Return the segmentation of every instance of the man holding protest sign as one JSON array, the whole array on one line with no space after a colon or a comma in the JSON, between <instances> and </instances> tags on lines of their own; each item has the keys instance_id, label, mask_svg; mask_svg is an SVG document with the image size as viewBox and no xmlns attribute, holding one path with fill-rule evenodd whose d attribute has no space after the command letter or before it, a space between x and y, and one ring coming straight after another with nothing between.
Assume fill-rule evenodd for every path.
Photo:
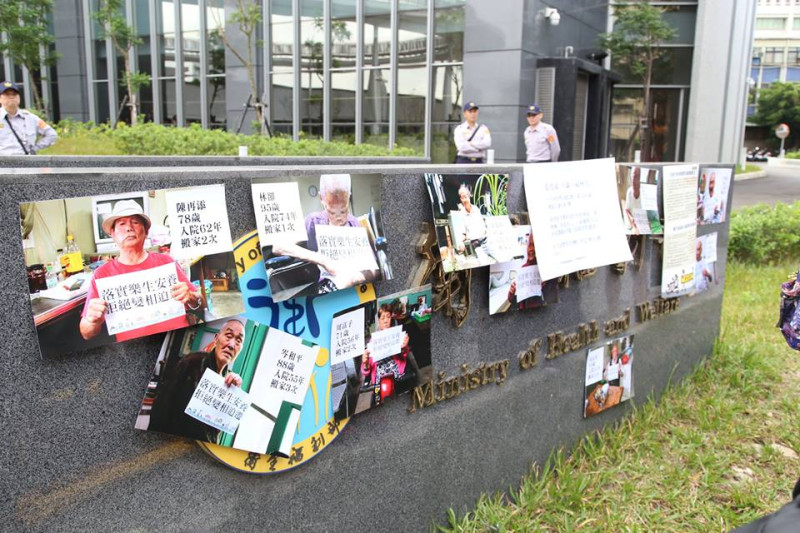
<instances>
[{"instance_id":1,"label":"man holding protest sign","mask_svg":"<svg viewBox=\"0 0 800 533\"><path fill-rule=\"evenodd\" d=\"M143 247L152 222L135 200L122 200L115 204L111 215L104 220L102 226L104 231L109 234L120 249L120 255L100 267L94 272L79 326L82 337L87 340L101 333L107 313L138 307L146 309L152 306L158 316L164 316L165 320L115 333L118 342L189 326L184 308L198 310L202 304L201 296L184 273L168 254L146 252ZM170 264L174 265L174 269L163 269L167 275L150 280L100 291L98 287L98 281L116 276L136 273L158 268ZM179 303L178 309L162 313L161 304L171 300ZM144 287L153 289L152 293L145 293ZM109 282L102 282L105 287Z\"/></svg>"},{"instance_id":2,"label":"man holding protest sign","mask_svg":"<svg viewBox=\"0 0 800 533\"><path fill-rule=\"evenodd\" d=\"M226 387L241 386L242 378L231 370L235 360L244 345L245 335L245 326L239 319L231 319L226 321L214 337L213 350L190 353L181 358L171 373L159 384L150 417L148 430L159 431L199 440L215 441L220 431L184 413L207 368L222 376Z\"/></svg>"}]
</instances>

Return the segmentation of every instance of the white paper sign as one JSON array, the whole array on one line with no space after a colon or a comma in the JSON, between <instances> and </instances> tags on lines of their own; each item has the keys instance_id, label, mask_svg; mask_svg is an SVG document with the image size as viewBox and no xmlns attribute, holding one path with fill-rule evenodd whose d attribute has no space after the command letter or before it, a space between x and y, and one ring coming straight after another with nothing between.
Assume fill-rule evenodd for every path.
<instances>
[{"instance_id":1,"label":"white paper sign","mask_svg":"<svg viewBox=\"0 0 800 533\"><path fill-rule=\"evenodd\" d=\"M319 346L306 344L299 338L274 328L270 328L264 343L251 388L251 402L276 417L283 401L302 405L310 382L310 378L320 350Z\"/></svg>"},{"instance_id":2,"label":"white paper sign","mask_svg":"<svg viewBox=\"0 0 800 533\"><path fill-rule=\"evenodd\" d=\"M364 332L365 328L364 308L359 308L333 318L331 332L331 365L335 365L344 361L363 355L365 348Z\"/></svg>"},{"instance_id":3,"label":"white paper sign","mask_svg":"<svg viewBox=\"0 0 800 533\"><path fill-rule=\"evenodd\" d=\"M512 224L507 215L501 216L488 216L484 217L486 228L487 240L486 245L493 258L498 262L506 262L522 256L524 249L520 247L516 229Z\"/></svg>"},{"instance_id":4,"label":"white paper sign","mask_svg":"<svg viewBox=\"0 0 800 533\"><path fill-rule=\"evenodd\" d=\"M361 227L318 225L315 228L318 251L326 257L342 262L353 268L361 271L372 270L378 270L376 259L365 228Z\"/></svg>"},{"instance_id":5,"label":"white paper sign","mask_svg":"<svg viewBox=\"0 0 800 533\"><path fill-rule=\"evenodd\" d=\"M206 187L167 191L166 196L167 212L170 222L171 244L170 253L174 259L186 259L230 251L233 249L226 205L224 185L219 184Z\"/></svg>"},{"instance_id":6,"label":"white paper sign","mask_svg":"<svg viewBox=\"0 0 800 533\"><path fill-rule=\"evenodd\" d=\"M606 370L606 381L610 381L619 379L620 366L619 362L616 363L610 362L609 363Z\"/></svg>"},{"instance_id":7,"label":"white paper sign","mask_svg":"<svg viewBox=\"0 0 800 533\"><path fill-rule=\"evenodd\" d=\"M95 280L99 296L107 305L105 319L109 335L113 335L158 323L185 315L186 311L182 303L172 298L172 286L179 282L175 263L169 263L157 267L131 273L102 278Z\"/></svg>"},{"instance_id":8,"label":"white paper sign","mask_svg":"<svg viewBox=\"0 0 800 533\"><path fill-rule=\"evenodd\" d=\"M308 240L303 213L300 201L298 184L294 182L286 182L282 183L252 183L252 195L256 217L256 223L261 247L271 245L277 242L296 243Z\"/></svg>"},{"instance_id":9,"label":"white paper sign","mask_svg":"<svg viewBox=\"0 0 800 533\"><path fill-rule=\"evenodd\" d=\"M516 278L516 297L519 302L533 296L542 296L542 282L537 264L528 266L521 267Z\"/></svg>"},{"instance_id":10,"label":"white paper sign","mask_svg":"<svg viewBox=\"0 0 800 533\"><path fill-rule=\"evenodd\" d=\"M585 380L586 387L602 380L604 357L604 347L597 348L588 350L586 367Z\"/></svg>"},{"instance_id":11,"label":"white paper sign","mask_svg":"<svg viewBox=\"0 0 800 533\"><path fill-rule=\"evenodd\" d=\"M225 378L210 369L206 368L201 380L198 384L185 410L186 414L204 423L228 434L234 434L250 404L249 395L237 386L225 386Z\"/></svg>"},{"instance_id":12,"label":"white paper sign","mask_svg":"<svg viewBox=\"0 0 800 533\"><path fill-rule=\"evenodd\" d=\"M571 162L524 165L525 194L536 244L538 265L543 281L579 270L632 260L621 216L616 184L616 172L613 158Z\"/></svg>"},{"instance_id":13,"label":"white paper sign","mask_svg":"<svg viewBox=\"0 0 800 533\"><path fill-rule=\"evenodd\" d=\"M658 186L654 184L646 184L644 183L640 185L641 208L647 211L658 211L657 198L657 192Z\"/></svg>"},{"instance_id":14,"label":"white paper sign","mask_svg":"<svg viewBox=\"0 0 800 533\"><path fill-rule=\"evenodd\" d=\"M697 180L698 165L667 165L663 170L664 209L665 219L661 293L664 298L674 297L687 294L695 288Z\"/></svg>"},{"instance_id":15,"label":"white paper sign","mask_svg":"<svg viewBox=\"0 0 800 533\"><path fill-rule=\"evenodd\" d=\"M717 261L717 245L718 233L714 232L703 237L703 241L702 245L703 247L702 258L708 263L713 263Z\"/></svg>"},{"instance_id":16,"label":"white paper sign","mask_svg":"<svg viewBox=\"0 0 800 533\"><path fill-rule=\"evenodd\" d=\"M651 229L647 211L644 209L632 209L631 212L634 222L636 231L640 234L652 234Z\"/></svg>"},{"instance_id":17,"label":"white paper sign","mask_svg":"<svg viewBox=\"0 0 800 533\"><path fill-rule=\"evenodd\" d=\"M400 353L402 349L402 345L405 335L402 326L397 325L381 331L377 331L372 334L368 347L370 351L370 355L375 362Z\"/></svg>"}]
</instances>

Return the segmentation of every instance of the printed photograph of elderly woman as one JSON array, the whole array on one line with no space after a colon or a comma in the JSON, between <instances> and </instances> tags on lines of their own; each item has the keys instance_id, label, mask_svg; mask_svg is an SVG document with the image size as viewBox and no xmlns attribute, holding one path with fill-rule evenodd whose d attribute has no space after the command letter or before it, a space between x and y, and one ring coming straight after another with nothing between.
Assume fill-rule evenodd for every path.
<instances>
[{"instance_id":1,"label":"printed photograph of elderly woman","mask_svg":"<svg viewBox=\"0 0 800 533\"><path fill-rule=\"evenodd\" d=\"M280 301L297 297L322 294L368 282L392 278L392 273L387 254L387 240L384 234L380 211L381 175L324 174L317 177L298 177L290 180L297 188L301 212L295 217L303 220L305 240L297 241L297 230L283 238L279 231L271 235L268 243L262 243L262 250L273 300ZM254 180L254 193L258 183L268 184L269 180Z\"/></svg>"}]
</instances>

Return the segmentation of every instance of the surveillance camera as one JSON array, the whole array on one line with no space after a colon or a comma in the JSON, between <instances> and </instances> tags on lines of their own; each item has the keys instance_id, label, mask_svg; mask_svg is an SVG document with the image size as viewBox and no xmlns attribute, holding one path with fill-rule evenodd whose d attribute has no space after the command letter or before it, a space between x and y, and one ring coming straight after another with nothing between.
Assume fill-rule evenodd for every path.
<instances>
[{"instance_id":1,"label":"surveillance camera","mask_svg":"<svg viewBox=\"0 0 800 533\"><path fill-rule=\"evenodd\" d=\"M554 12L548 17L551 25L554 26L558 26L560 22L560 15L558 11L554 9Z\"/></svg>"}]
</instances>

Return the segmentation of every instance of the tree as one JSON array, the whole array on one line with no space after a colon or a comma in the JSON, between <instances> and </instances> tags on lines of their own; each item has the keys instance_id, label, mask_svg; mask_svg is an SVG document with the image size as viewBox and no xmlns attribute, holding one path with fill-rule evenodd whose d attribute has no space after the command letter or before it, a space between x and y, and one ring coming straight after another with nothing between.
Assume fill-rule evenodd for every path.
<instances>
[{"instance_id":1,"label":"tree","mask_svg":"<svg viewBox=\"0 0 800 533\"><path fill-rule=\"evenodd\" d=\"M142 40L138 36L134 28L128 25L122 10L122 0L99 0L98 10L92 15L101 27L103 32L102 38L110 38L115 51L122 55L125 74L123 81L127 91L131 125L136 125L138 117L138 92L141 87L149 85L151 79L149 75L145 73L133 72L131 61L131 52L134 46L141 44Z\"/></svg>"},{"instance_id":2,"label":"tree","mask_svg":"<svg viewBox=\"0 0 800 533\"><path fill-rule=\"evenodd\" d=\"M643 85L643 110L638 124L631 137L629 144L631 148L636 134L641 128L641 156L643 161L651 160L650 153L652 141L652 120L651 87L654 65L666 52L659 44L672 40L676 36L676 32L662 17L664 9L652 6L646 2L618 6L614 8L615 23L613 32L606 34L601 34L599 38L600 46L609 50L613 60L621 67L626 68L634 78L638 78Z\"/></svg>"},{"instance_id":3,"label":"tree","mask_svg":"<svg viewBox=\"0 0 800 533\"><path fill-rule=\"evenodd\" d=\"M256 118L263 132L265 126L263 119L263 108L258 90L255 65L255 45L257 44L256 33L262 21L262 8L259 0L236 0L236 9L224 25L218 23L216 32L224 44L246 69L249 81L251 101L253 102L256 113ZM244 54L234 46L229 39L225 27L235 23L245 37L246 43L246 50Z\"/></svg>"},{"instance_id":4,"label":"tree","mask_svg":"<svg viewBox=\"0 0 800 533\"><path fill-rule=\"evenodd\" d=\"M782 122L790 126L790 134L800 131L800 84L776 82L761 89L757 102L758 106L755 114L749 118L753 123L773 128ZM791 143L791 147L797 145L796 141Z\"/></svg>"},{"instance_id":5,"label":"tree","mask_svg":"<svg viewBox=\"0 0 800 533\"><path fill-rule=\"evenodd\" d=\"M59 56L50 50L55 38L49 33L48 20L53 8L53 0L0 0L0 33L5 33L5 39L0 42L0 53L9 58L16 64L23 66L27 69L31 77L30 85L36 109L48 116L47 104L43 101L34 75L39 74L39 80L43 80L40 70L42 66L54 66Z\"/></svg>"}]
</instances>

